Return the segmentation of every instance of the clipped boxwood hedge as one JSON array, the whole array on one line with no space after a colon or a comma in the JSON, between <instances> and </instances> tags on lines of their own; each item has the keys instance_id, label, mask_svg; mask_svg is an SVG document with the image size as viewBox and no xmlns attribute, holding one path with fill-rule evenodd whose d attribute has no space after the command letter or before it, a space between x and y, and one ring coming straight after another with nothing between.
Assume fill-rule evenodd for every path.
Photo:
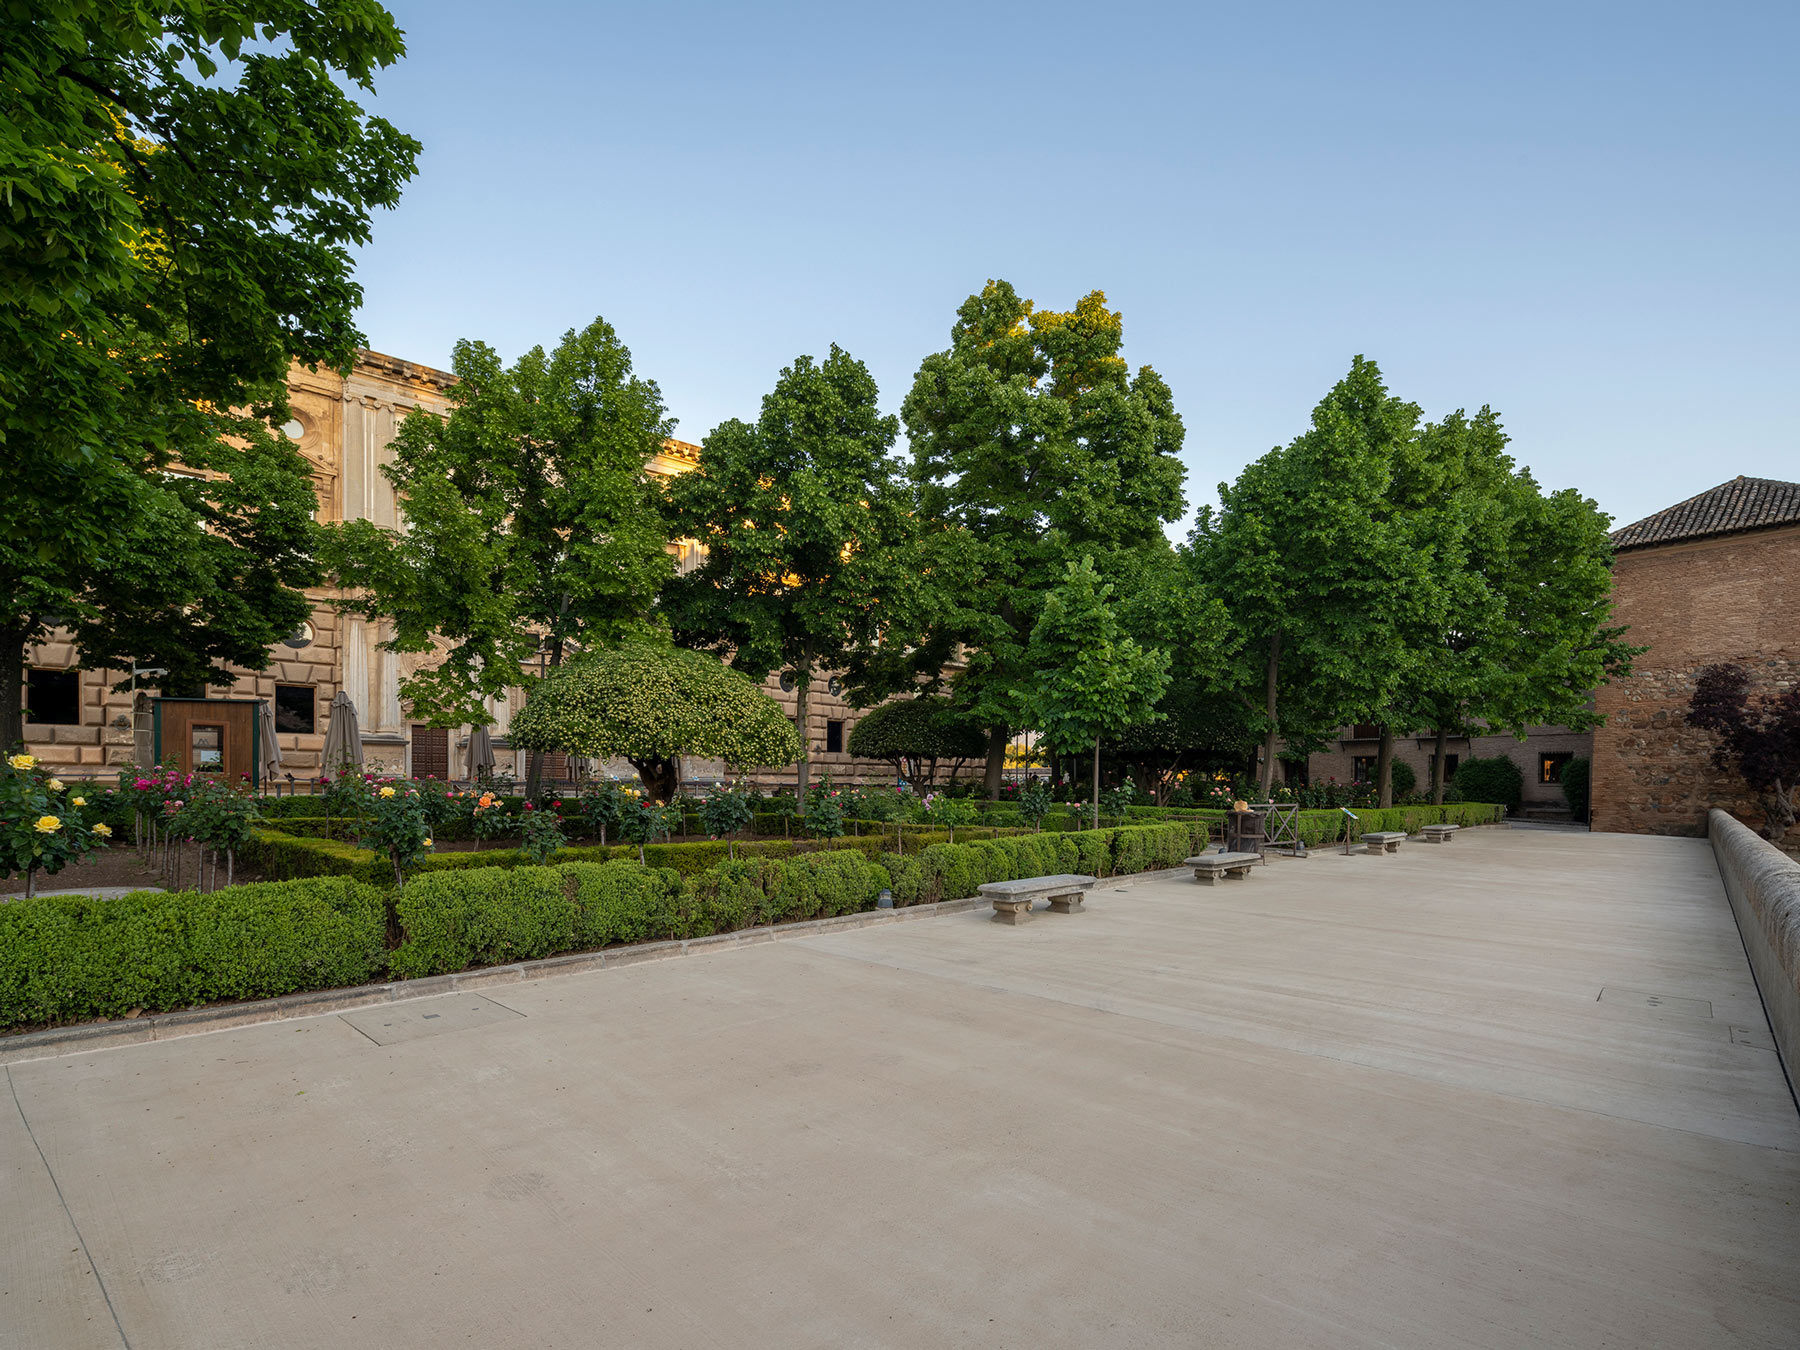
<instances>
[{"instance_id":1,"label":"clipped boxwood hedge","mask_svg":"<svg viewBox=\"0 0 1800 1350\"><path fill-rule=\"evenodd\" d=\"M118 900L41 896L0 905L0 1028L63 1022L368 982L387 974L414 977L629 942L690 936L867 910L885 887L899 906L969 898L985 882L1071 872L1105 877L1172 867L1206 846L1212 821L1198 818L1099 830L1024 832L951 844L941 835L908 836L906 853L878 852L880 839L844 839L834 848L800 851L791 840L740 846L737 859L723 858L725 843L650 846L643 867L632 849L567 848L552 866L535 866L510 849L434 855L401 891L361 879L388 880L386 861L346 844L261 830L244 853L265 869L292 868L294 878L225 888L208 894L136 892ZM1503 807L1461 803L1360 811L1353 829L1415 831L1426 823L1482 824L1501 818ZM1313 844L1339 841L1347 820L1339 811L1301 812L1301 835Z\"/></svg>"},{"instance_id":2,"label":"clipped boxwood hedge","mask_svg":"<svg viewBox=\"0 0 1800 1350\"><path fill-rule=\"evenodd\" d=\"M0 904L0 1027L122 1016L131 1011L159 1012L216 1000L249 999L368 982L384 970L385 906L381 891L341 876L231 886L211 893L138 891L109 901L77 896L39 896Z\"/></svg>"}]
</instances>

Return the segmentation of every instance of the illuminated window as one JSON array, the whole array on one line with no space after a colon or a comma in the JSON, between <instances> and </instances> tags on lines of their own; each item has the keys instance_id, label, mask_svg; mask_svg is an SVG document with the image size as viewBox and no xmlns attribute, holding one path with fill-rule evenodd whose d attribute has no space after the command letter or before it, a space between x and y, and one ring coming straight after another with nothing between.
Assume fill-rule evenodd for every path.
<instances>
[{"instance_id":1,"label":"illuminated window","mask_svg":"<svg viewBox=\"0 0 1800 1350\"><path fill-rule=\"evenodd\" d=\"M1541 755L1539 767L1539 782L1545 784L1560 783L1564 766L1574 758L1573 752L1554 752Z\"/></svg>"}]
</instances>

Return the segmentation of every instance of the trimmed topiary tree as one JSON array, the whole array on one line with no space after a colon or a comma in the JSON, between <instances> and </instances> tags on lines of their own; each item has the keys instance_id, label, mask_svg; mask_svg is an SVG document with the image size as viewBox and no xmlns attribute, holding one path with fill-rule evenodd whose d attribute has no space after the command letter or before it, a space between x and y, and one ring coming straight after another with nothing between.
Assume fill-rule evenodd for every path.
<instances>
[{"instance_id":1,"label":"trimmed topiary tree","mask_svg":"<svg viewBox=\"0 0 1800 1350\"><path fill-rule=\"evenodd\" d=\"M597 759L623 757L633 765L652 800L671 801L679 785L679 756L686 755L722 759L737 769L794 763L801 752L800 738L780 706L754 683L709 655L640 639L609 649L584 653L554 669L534 686L527 703L514 718L509 734L513 744L531 750L561 750Z\"/></svg>"},{"instance_id":2,"label":"trimmed topiary tree","mask_svg":"<svg viewBox=\"0 0 1800 1350\"><path fill-rule=\"evenodd\" d=\"M1517 764L1506 755L1482 758L1472 758L1461 763L1454 774L1454 782L1465 801L1503 805L1509 813L1518 810L1522 798L1523 774Z\"/></svg>"},{"instance_id":3,"label":"trimmed topiary tree","mask_svg":"<svg viewBox=\"0 0 1800 1350\"><path fill-rule=\"evenodd\" d=\"M939 760L954 761L951 772L964 761L985 754L985 739L980 729L956 716L947 698L921 697L884 703L869 712L853 727L846 747L853 757L887 760L901 779L924 786L935 780Z\"/></svg>"}]
</instances>

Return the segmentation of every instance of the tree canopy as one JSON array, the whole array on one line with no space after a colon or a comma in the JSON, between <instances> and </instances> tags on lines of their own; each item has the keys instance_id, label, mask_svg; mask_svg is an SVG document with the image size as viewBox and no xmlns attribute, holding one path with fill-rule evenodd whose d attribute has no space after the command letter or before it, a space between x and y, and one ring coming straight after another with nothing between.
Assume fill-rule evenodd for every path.
<instances>
[{"instance_id":1,"label":"tree canopy","mask_svg":"<svg viewBox=\"0 0 1800 1350\"><path fill-rule=\"evenodd\" d=\"M846 747L853 757L886 760L892 765L897 776L915 784L930 784L935 778L938 761L947 760L954 764L983 755L986 741L979 728L961 715L946 698L923 696L883 703L864 715L852 729Z\"/></svg>"},{"instance_id":2,"label":"tree canopy","mask_svg":"<svg viewBox=\"0 0 1800 1350\"><path fill-rule=\"evenodd\" d=\"M1038 730L1044 743L1061 755L1088 748L1093 754L1093 805L1097 829L1100 740L1119 736L1154 717L1156 704L1168 684L1170 656L1160 649L1143 647L1124 633L1108 601L1113 587L1101 582L1089 557L1067 565L1063 584L1045 598L1040 616L1031 633L1027 656L1033 679L1018 696L1018 718Z\"/></svg>"},{"instance_id":3,"label":"tree canopy","mask_svg":"<svg viewBox=\"0 0 1800 1350\"><path fill-rule=\"evenodd\" d=\"M1131 374L1122 356L1123 320L1096 290L1067 312L1039 310L1004 281L992 281L960 306L948 349L925 358L904 405L923 532L918 570L930 589L923 636L947 637L967 650L956 696L989 731L987 777L990 796L998 792L1007 735L1020 715L1020 698L1034 677L1027 649L1047 594L1060 584L1070 563L1086 555L1107 578L1129 568L1132 553L1168 551L1162 527L1182 514L1181 424L1169 388L1149 365ZM938 650L914 635L906 643L927 651Z\"/></svg>"},{"instance_id":4,"label":"tree canopy","mask_svg":"<svg viewBox=\"0 0 1800 1350\"><path fill-rule=\"evenodd\" d=\"M1314 738L1349 720L1358 709L1382 702L1403 656L1396 610L1423 600L1422 556L1387 507L1393 457L1413 432L1420 410L1389 395L1374 364L1357 357L1350 372L1314 409L1310 430L1248 466L1233 484L1220 484L1221 511L1202 510L1190 541L1197 569L1232 617L1230 687L1252 707L1264 744L1258 787L1266 799L1282 740Z\"/></svg>"},{"instance_id":5,"label":"tree canopy","mask_svg":"<svg viewBox=\"0 0 1800 1350\"><path fill-rule=\"evenodd\" d=\"M509 367L479 341L457 343L448 419L415 410L403 421L384 472L403 501L405 528L387 531L364 519L337 526L326 552L338 582L353 591L355 609L391 622L390 649L403 652L445 651L442 661L411 676L400 688L417 718L442 725L491 722L483 702L521 684L521 664L545 648L549 665L560 663L566 644L596 648L651 629L654 598L674 568L646 467L672 428L656 384L633 375L630 352L603 318L568 332L551 354L536 346Z\"/></svg>"},{"instance_id":6,"label":"tree canopy","mask_svg":"<svg viewBox=\"0 0 1800 1350\"><path fill-rule=\"evenodd\" d=\"M879 411L877 386L864 365L834 345L823 363L804 356L782 371L755 424L728 420L703 441L698 469L679 476L667 487L669 517L677 533L698 541L707 550L703 564L668 585L661 608L679 643L728 655L732 667L758 680L778 668L792 673L800 728L807 727L810 690L819 673L844 669L858 652L873 645L894 604L918 583L906 547L912 528L910 502L891 451L899 424ZM808 763L803 742L799 762L799 801L807 800Z\"/></svg>"},{"instance_id":7,"label":"tree canopy","mask_svg":"<svg viewBox=\"0 0 1800 1350\"><path fill-rule=\"evenodd\" d=\"M1478 726L1521 734L1533 723L1592 726L1591 692L1603 679L1627 669L1633 651L1610 626L1608 520L1572 490L1547 495L1505 452L1506 438L1491 409L1424 424L1418 407L1390 394L1375 364L1360 357L1315 410L1309 431L1247 467L1234 484L1221 486L1221 511L1201 513L1187 555L1203 583L1230 613L1228 690L1247 704L1264 742L1259 787L1266 795L1280 750L1307 749L1344 722L1367 721L1381 727L1381 800L1391 801L1391 749L1395 732L1437 729L1441 766L1444 737Z\"/></svg>"},{"instance_id":8,"label":"tree canopy","mask_svg":"<svg viewBox=\"0 0 1800 1350\"><path fill-rule=\"evenodd\" d=\"M679 788L679 756L718 758L739 769L793 763L799 752L799 737L779 705L755 683L706 654L647 640L631 640L612 648L579 653L544 676L512 722L509 734L513 744L537 752L561 750L596 758L624 758L632 763L652 799L668 802Z\"/></svg>"},{"instance_id":9,"label":"tree canopy","mask_svg":"<svg viewBox=\"0 0 1800 1350\"><path fill-rule=\"evenodd\" d=\"M39 0L0 12L0 437L10 472L0 480L0 668L0 742L18 739L21 652L54 626L71 626L84 666L155 662L186 680L225 661L260 669L269 646L307 611L292 587L309 580L311 481L295 448L266 429L283 421L289 362L348 370L360 342L350 248L368 241L371 210L395 204L420 147L351 98L404 52L394 19L372 0L199 0L173 8ZM203 485L166 476L176 463L211 480Z\"/></svg>"}]
</instances>

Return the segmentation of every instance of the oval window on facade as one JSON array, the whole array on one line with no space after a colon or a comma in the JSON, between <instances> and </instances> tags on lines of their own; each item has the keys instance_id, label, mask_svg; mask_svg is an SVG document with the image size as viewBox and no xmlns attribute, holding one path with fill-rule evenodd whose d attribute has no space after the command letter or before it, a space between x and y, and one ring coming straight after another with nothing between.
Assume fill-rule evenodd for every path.
<instances>
[{"instance_id":1,"label":"oval window on facade","mask_svg":"<svg viewBox=\"0 0 1800 1350\"><path fill-rule=\"evenodd\" d=\"M281 432L291 440L298 442L303 438L306 429L303 423L297 418L292 418L281 427Z\"/></svg>"},{"instance_id":2,"label":"oval window on facade","mask_svg":"<svg viewBox=\"0 0 1800 1350\"><path fill-rule=\"evenodd\" d=\"M315 637L315 631L310 623L303 622L296 630L283 639L285 645L295 650L303 649L311 645Z\"/></svg>"},{"instance_id":3,"label":"oval window on facade","mask_svg":"<svg viewBox=\"0 0 1800 1350\"><path fill-rule=\"evenodd\" d=\"M789 693L793 692L795 688L795 683L792 673L788 671L782 671L779 677L779 685L782 691Z\"/></svg>"}]
</instances>

